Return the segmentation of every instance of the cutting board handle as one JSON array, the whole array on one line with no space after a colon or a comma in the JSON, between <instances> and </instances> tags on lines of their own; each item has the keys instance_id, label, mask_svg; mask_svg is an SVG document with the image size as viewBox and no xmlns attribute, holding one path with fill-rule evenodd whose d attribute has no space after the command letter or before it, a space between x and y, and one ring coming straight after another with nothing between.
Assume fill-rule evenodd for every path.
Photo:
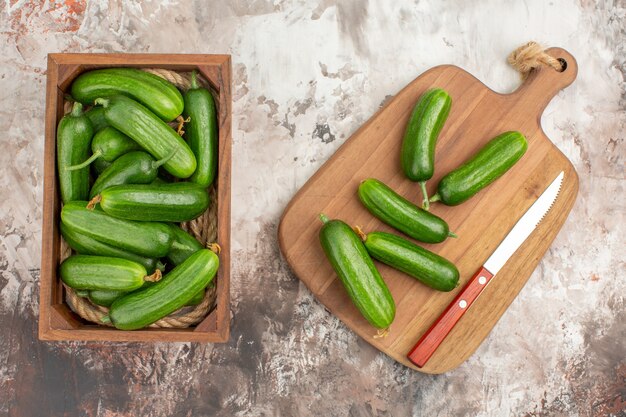
<instances>
[{"instance_id":1,"label":"cutting board handle","mask_svg":"<svg viewBox=\"0 0 626 417\"><path fill-rule=\"evenodd\" d=\"M524 96L517 103L518 106L524 106L524 112L528 112L529 109L534 109L539 119L546 106L558 92L571 84L577 78L578 67L575 58L568 52L561 48L551 48L546 50L546 53L556 58L565 62L565 69L561 72L557 71L551 67L545 66L541 66L533 70L522 84L512 95Z\"/></svg>"}]
</instances>

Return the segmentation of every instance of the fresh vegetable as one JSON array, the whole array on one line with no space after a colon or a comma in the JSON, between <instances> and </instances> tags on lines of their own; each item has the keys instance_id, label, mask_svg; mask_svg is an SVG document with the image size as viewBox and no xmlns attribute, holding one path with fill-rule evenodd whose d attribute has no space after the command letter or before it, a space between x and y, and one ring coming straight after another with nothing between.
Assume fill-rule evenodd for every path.
<instances>
[{"instance_id":1,"label":"fresh vegetable","mask_svg":"<svg viewBox=\"0 0 626 417\"><path fill-rule=\"evenodd\" d=\"M185 137L196 158L197 164L197 169L189 179L189 181L208 187L213 182L217 168L218 141L217 130L217 120L215 103L211 94L207 89L199 87L196 77L196 72L192 71L191 88L184 93L184 117L189 120L185 127Z\"/></svg>"},{"instance_id":2,"label":"fresh vegetable","mask_svg":"<svg viewBox=\"0 0 626 417\"><path fill-rule=\"evenodd\" d=\"M161 278L161 274L159 270L153 276L147 276L146 269L140 264L126 259L110 257L85 255L75 255L68 258L62 262L59 270L61 278L65 284L72 288L83 290L111 290L132 291L141 287L145 281L155 281Z\"/></svg>"},{"instance_id":3,"label":"fresh vegetable","mask_svg":"<svg viewBox=\"0 0 626 417\"><path fill-rule=\"evenodd\" d=\"M147 184L151 183L157 178L158 168L169 160L174 155L171 155L159 161L155 161L153 157L146 152L138 151L132 151L121 156L112 163L111 166L101 173L92 186L89 197L92 198L104 190L117 185L128 184Z\"/></svg>"},{"instance_id":4,"label":"fresh vegetable","mask_svg":"<svg viewBox=\"0 0 626 417\"><path fill-rule=\"evenodd\" d=\"M106 307L110 307L114 301L123 296L129 294L129 292L121 291L92 290L93 291L86 291L87 293L84 297L88 297L91 302L98 305ZM185 304L185 306L194 306L198 305L203 301L205 294L205 288L196 293L190 301ZM143 286L135 291L140 291L144 288L154 284L151 282L146 281Z\"/></svg>"},{"instance_id":5,"label":"fresh vegetable","mask_svg":"<svg viewBox=\"0 0 626 417\"><path fill-rule=\"evenodd\" d=\"M85 114L89 119L91 121L94 132L97 132L104 128L108 126L108 124L104 116L104 109L101 107L92 107L91 109L85 112Z\"/></svg>"},{"instance_id":6,"label":"fresh vegetable","mask_svg":"<svg viewBox=\"0 0 626 417\"><path fill-rule=\"evenodd\" d=\"M109 315L102 318L103 323L110 321L117 329L128 330L140 329L166 316L180 308L193 299L195 295L209 284L215 276L219 265L219 258L213 251L206 249L201 249L167 274L157 283L147 288L124 296L116 300L110 308Z\"/></svg>"},{"instance_id":7,"label":"fresh vegetable","mask_svg":"<svg viewBox=\"0 0 626 417\"><path fill-rule=\"evenodd\" d=\"M195 306L200 304L204 300L205 294L205 289L202 289L191 298L185 305L188 306Z\"/></svg>"},{"instance_id":8,"label":"fresh vegetable","mask_svg":"<svg viewBox=\"0 0 626 417\"><path fill-rule=\"evenodd\" d=\"M495 137L476 154L461 166L444 176L439 183L437 192L430 200L431 202L440 201L447 205L458 205L470 198L504 174L523 156L527 149L527 141L520 132L510 131Z\"/></svg>"},{"instance_id":9,"label":"fresh vegetable","mask_svg":"<svg viewBox=\"0 0 626 417\"><path fill-rule=\"evenodd\" d=\"M105 189L99 195L100 207L109 215L123 219L149 221L180 222L191 220L197 217L205 211L209 204L209 197L206 189L197 184L184 182L161 184L119 185Z\"/></svg>"},{"instance_id":10,"label":"fresh vegetable","mask_svg":"<svg viewBox=\"0 0 626 417\"><path fill-rule=\"evenodd\" d=\"M139 255L99 241L72 229L62 222L60 224L60 230L64 239L73 250L83 255L96 255L120 258L126 259L140 264L146 269L147 273L151 274L157 269L164 270L164 265L156 259Z\"/></svg>"},{"instance_id":11,"label":"fresh vegetable","mask_svg":"<svg viewBox=\"0 0 626 417\"><path fill-rule=\"evenodd\" d=\"M89 291L87 290L74 290L75 294L80 297L85 298L89 296Z\"/></svg>"},{"instance_id":12,"label":"fresh vegetable","mask_svg":"<svg viewBox=\"0 0 626 417\"><path fill-rule=\"evenodd\" d=\"M89 158L74 166L67 168L71 170L83 168L98 159L102 159L108 162L112 162L122 155L135 150L142 150L141 146L115 128L108 126L99 131L94 135L91 146L92 154Z\"/></svg>"},{"instance_id":13,"label":"fresh vegetable","mask_svg":"<svg viewBox=\"0 0 626 417\"><path fill-rule=\"evenodd\" d=\"M77 100L85 104L93 104L97 98L104 98L121 94L129 97L141 103L163 120L168 122L174 119L182 113L184 102L181 94L174 85L160 77L147 72L131 68L106 68L82 73L71 85L71 94Z\"/></svg>"},{"instance_id":14,"label":"fresh vegetable","mask_svg":"<svg viewBox=\"0 0 626 417\"><path fill-rule=\"evenodd\" d=\"M97 177L113 163L109 162L108 162L101 158L97 158L91 165L93 172L94 176Z\"/></svg>"},{"instance_id":15,"label":"fresh vegetable","mask_svg":"<svg viewBox=\"0 0 626 417\"><path fill-rule=\"evenodd\" d=\"M361 232L361 236L368 253L374 258L415 278L431 288L441 291L450 291L458 286L459 278L459 271L450 261L403 238L389 233L381 232L373 232L366 235Z\"/></svg>"},{"instance_id":16,"label":"fresh vegetable","mask_svg":"<svg viewBox=\"0 0 626 417\"><path fill-rule=\"evenodd\" d=\"M71 171L67 170L68 167L76 164L87 158L89 151L89 147L93 134L93 128L89 118L82 113L82 104L75 102L70 114L66 115L60 120L57 130L57 163L61 198L63 202L67 202L75 200L84 200L87 196L89 192L89 171L87 168Z\"/></svg>"},{"instance_id":17,"label":"fresh vegetable","mask_svg":"<svg viewBox=\"0 0 626 417\"><path fill-rule=\"evenodd\" d=\"M174 156L163 166L167 171L178 178L186 178L192 175L196 169L196 160L194 154L184 140L169 126L141 104L125 96L118 95L107 98L98 98L95 102L105 108L105 116L110 125L127 135L157 159L162 159L174 153Z\"/></svg>"},{"instance_id":18,"label":"fresh vegetable","mask_svg":"<svg viewBox=\"0 0 626 417\"><path fill-rule=\"evenodd\" d=\"M113 302L120 297L129 293L128 291L102 290L93 290L88 292L88 297L90 301L94 304L106 307L110 307Z\"/></svg>"},{"instance_id":19,"label":"fresh vegetable","mask_svg":"<svg viewBox=\"0 0 626 417\"><path fill-rule=\"evenodd\" d=\"M358 194L365 207L375 216L385 223L417 240L428 243L438 243L444 241L448 236L457 237L454 233L450 232L447 224L443 219L412 204L379 180L370 178L361 183L358 190Z\"/></svg>"},{"instance_id":20,"label":"fresh vegetable","mask_svg":"<svg viewBox=\"0 0 626 417\"><path fill-rule=\"evenodd\" d=\"M438 88L426 91L419 99L413 111L404 136L401 152L401 162L404 173L410 180L419 182L424 198L424 208L428 210L429 202L425 182L433 177L436 141L449 113L451 105L451 97L443 90Z\"/></svg>"},{"instance_id":21,"label":"fresh vegetable","mask_svg":"<svg viewBox=\"0 0 626 417\"><path fill-rule=\"evenodd\" d=\"M61 219L64 224L73 230L97 240L108 244L143 256L156 258L164 256L168 253L172 242L171 230L167 224L153 222L140 222L115 218L108 215L100 209L88 209L88 201L73 201L64 205L61 211Z\"/></svg>"},{"instance_id":22,"label":"fresh vegetable","mask_svg":"<svg viewBox=\"0 0 626 417\"><path fill-rule=\"evenodd\" d=\"M140 291L143 289L155 284L159 280L153 280L149 281L144 281L141 287L132 291L106 290L93 290L89 291L88 297L91 302L98 305L106 307L110 307L115 300L134 291ZM159 279L161 278L159 275Z\"/></svg>"},{"instance_id":23,"label":"fresh vegetable","mask_svg":"<svg viewBox=\"0 0 626 417\"><path fill-rule=\"evenodd\" d=\"M167 255L167 257L174 265L178 265L185 261L190 256L199 250L203 248L200 242L177 225L171 224L170 226L173 238L173 241L170 250Z\"/></svg>"},{"instance_id":24,"label":"fresh vegetable","mask_svg":"<svg viewBox=\"0 0 626 417\"><path fill-rule=\"evenodd\" d=\"M354 304L363 316L370 324L379 329L388 329L395 316L395 304L390 292L358 236L347 224L339 220L330 220L324 215L320 213L320 218L324 224L321 228L319 236L322 247L327 257L344 286Z\"/></svg>"}]
</instances>

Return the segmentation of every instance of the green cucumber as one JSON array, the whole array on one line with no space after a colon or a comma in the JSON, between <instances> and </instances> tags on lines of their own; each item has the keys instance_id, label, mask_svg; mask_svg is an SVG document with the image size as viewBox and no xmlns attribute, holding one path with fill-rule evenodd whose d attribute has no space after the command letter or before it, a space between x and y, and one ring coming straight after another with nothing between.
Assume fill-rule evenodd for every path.
<instances>
[{"instance_id":1,"label":"green cucumber","mask_svg":"<svg viewBox=\"0 0 626 417\"><path fill-rule=\"evenodd\" d=\"M200 242L188 233L175 224L171 224L170 227L172 232L173 240L170 250L167 255L167 257L174 265L178 265L185 261L190 256L199 250L203 248Z\"/></svg>"},{"instance_id":2,"label":"green cucumber","mask_svg":"<svg viewBox=\"0 0 626 417\"><path fill-rule=\"evenodd\" d=\"M145 281L157 280L162 276L159 270L152 276L148 276L145 268L140 264L126 259L102 256L82 255L74 255L64 260L59 267L60 276L63 282L70 287L81 290L109 290L132 291L141 287Z\"/></svg>"},{"instance_id":3,"label":"green cucumber","mask_svg":"<svg viewBox=\"0 0 626 417\"><path fill-rule=\"evenodd\" d=\"M108 126L108 124L104 116L104 109L101 107L93 107L84 114L88 117L92 124L94 132L97 132Z\"/></svg>"},{"instance_id":4,"label":"green cucumber","mask_svg":"<svg viewBox=\"0 0 626 417\"><path fill-rule=\"evenodd\" d=\"M108 162L112 162L121 156L131 151L140 150L142 149L140 145L118 130L110 126L109 126L97 132L92 141L92 151L94 156L97 155Z\"/></svg>"},{"instance_id":5,"label":"green cucumber","mask_svg":"<svg viewBox=\"0 0 626 417\"><path fill-rule=\"evenodd\" d=\"M124 295L129 293L128 291L100 290L93 290L89 291L88 298L92 303L97 305L106 307L110 307L113 302L117 299Z\"/></svg>"},{"instance_id":6,"label":"green cucumber","mask_svg":"<svg viewBox=\"0 0 626 417\"><path fill-rule=\"evenodd\" d=\"M219 266L219 257L209 249L202 249L177 266L157 283L147 288L126 295L116 300L110 308L109 315L102 318L103 323L110 322L117 328L123 330L131 330L143 328L177 310L193 299L202 289L207 287L215 276Z\"/></svg>"},{"instance_id":7,"label":"green cucumber","mask_svg":"<svg viewBox=\"0 0 626 417\"><path fill-rule=\"evenodd\" d=\"M389 233L381 232L374 232L361 236L368 253L374 258L417 279L426 285L434 289L447 292L457 287L459 282L459 271L450 261L403 238Z\"/></svg>"},{"instance_id":8,"label":"green cucumber","mask_svg":"<svg viewBox=\"0 0 626 417\"><path fill-rule=\"evenodd\" d=\"M184 97L185 104L184 109L184 118L190 120L185 126L185 138L196 158L197 164L197 169L189 179L189 181L208 187L213 181L216 173L218 160L217 158L218 150L217 119L216 107L212 95L207 89L199 87L196 78L196 72L192 71L191 87L185 92Z\"/></svg>"},{"instance_id":9,"label":"green cucumber","mask_svg":"<svg viewBox=\"0 0 626 417\"><path fill-rule=\"evenodd\" d=\"M67 168L80 162L87 158L93 134L93 127L88 117L83 114L81 103L75 102L73 105L72 112L61 119L58 125L57 132L57 163L61 201L66 202L77 200L82 200L86 199L89 192L89 170L86 168L78 170L70 171Z\"/></svg>"},{"instance_id":10,"label":"green cucumber","mask_svg":"<svg viewBox=\"0 0 626 417\"><path fill-rule=\"evenodd\" d=\"M390 292L367 252L365 247L355 232L345 223L339 220L330 220L324 215L320 213L320 219L324 223L320 230L319 237L323 250L345 288L353 303L367 321L373 326L379 329L388 329L395 316L395 304Z\"/></svg>"},{"instance_id":11,"label":"green cucumber","mask_svg":"<svg viewBox=\"0 0 626 417\"><path fill-rule=\"evenodd\" d=\"M111 245L99 241L74 230L61 222L60 227L61 234L69 246L78 253L84 255L96 255L114 257L126 259L141 264L145 268L147 272L151 274L157 269L164 270L164 265L156 259L135 254Z\"/></svg>"},{"instance_id":12,"label":"green cucumber","mask_svg":"<svg viewBox=\"0 0 626 417\"><path fill-rule=\"evenodd\" d=\"M450 206L461 204L503 175L523 156L527 149L527 141L521 133L514 131L510 131L501 134L493 139L476 154L465 163L442 178L438 185L437 192L429 201L433 202L438 201Z\"/></svg>"},{"instance_id":13,"label":"green cucumber","mask_svg":"<svg viewBox=\"0 0 626 417\"><path fill-rule=\"evenodd\" d=\"M165 256L169 251L172 241L171 230L167 224L152 222L140 222L115 218L108 215L99 209L88 209L88 201L73 201L64 205L61 211L61 219L63 223L73 230L97 240L108 244L143 256L159 258Z\"/></svg>"},{"instance_id":14,"label":"green cucumber","mask_svg":"<svg viewBox=\"0 0 626 417\"><path fill-rule=\"evenodd\" d=\"M118 218L132 220L172 222L182 222L191 220L202 214L207 208L209 204L209 197L206 189L197 184L185 182L159 184L119 185L105 189L100 194L100 207L108 214Z\"/></svg>"},{"instance_id":15,"label":"green cucumber","mask_svg":"<svg viewBox=\"0 0 626 417\"><path fill-rule=\"evenodd\" d=\"M169 182L160 177L157 176L150 184L158 185L159 184L164 184L169 183Z\"/></svg>"},{"instance_id":16,"label":"green cucumber","mask_svg":"<svg viewBox=\"0 0 626 417\"><path fill-rule=\"evenodd\" d=\"M205 289L202 289L191 298L185 305L188 306L195 306L201 304L204 299L205 295Z\"/></svg>"},{"instance_id":17,"label":"green cucumber","mask_svg":"<svg viewBox=\"0 0 626 417\"><path fill-rule=\"evenodd\" d=\"M169 160L173 155L171 155L159 161L155 161L153 157L146 152L138 151L133 151L121 156L112 163L111 166L101 173L92 186L89 196L89 198L93 198L104 190L117 185L128 184L150 184L157 178L158 168Z\"/></svg>"},{"instance_id":18,"label":"green cucumber","mask_svg":"<svg viewBox=\"0 0 626 417\"><path fill-rule=\"evenodd\" d=\"M110 125L114 127L132 139L157 159L162 159L174 153L174 156L163 166L169 173L178 178L186 178L192 175L196 169L196 160L194 154L184 140L169 126L141 104L127 97L119 95L106 98L96 99L96 104L102 105L105 109L105 116Z\"/></svg>"},{"instance_id":19,"label":"green cucumber","mask_svg":"<svg viewBox=\"0 0 626 417\"><path fill-rule=\"evenodd\" d=\"M76 295L82 298L87 298L89 295L89 291L87 290L76 290L74 291Z\"/></svg>"},{"instance_id":20,"label":"green cucumber","mask_svg":"<svg viewBox=\"0 0 626 417\"><path fill-rule=\"evenodd\" d=\"M94 176L97 177L113 163L109 162L108 162L101 158L97 158L91 165L93 172Z\"/></svg>"},{"instance_id":21,"label":"green cucumber","mask_svg":"<svg viewBox=\"0 0 626 417\"><path fill-rule=\"evenodd\" d=\"M180 92L173 84L158 76L132 68L108 68L85 72L74 80L71 87L71 94L77 100L85 104L93 104L97 98L122 94L142 103L161 119L168 122L174 119L183 112L184 102Z\"/></svg>"},{"instance_id":22,"label":"green cucumber","mask_svg":"<svg viewBox=\"0 0 626 417\"><path fill-rule=\"evenodd\" d=\"M112 162L121 156L131 151L138 150L142 150L141 146L115 128L108 126L95 134L91 143L92 155L81 163L68 168L69 170L80 169L99 159L104 160L108 162Z\"/></svg>"},{"instance_id":23,"label":"green cucumber","mask_svg":"<svg viewBox=\"0 0 626 417\"><path fill-rule=\"evenodd\" d=\"M382 221L409 236L417 240L428 243L440 243L448 237L457 237L454 233L450 232L447 223L442 219L431 213L416 206L398 194L379 180L370 178L361 183L358 190L359 197L363 204L371 213Z\"/></svg>"},{"instance_id":24,"label":"green cucumber","mask_svg":"<svg viewBox=\"0 0 626 417\"><path fill-rule=\"evenodd\" d=\"M110 307L115 300L129 293L125 291L115 291L93 290L88 292L88 297L91 302L98 305L106 307ZM198 305L203 301L205 294L205 289L201 289L198 293L194 295L192 299L185 304L185 306L194 306ZM135 291L140 291L144 288L154 284L154 283L146 281L143 286Z\"/></svg>"},{"instance_id":25,"label":"green cucumber","mask_svg":"<svg viewBox=\"0 0 626 417\"><path fill-rule=\"evenodd\" d=\"M450 111L451 103L451 98L444 90L436 88L426 91L419 99L415 106L405 132L401 152L401 163L404 173L410 180L419 182L424 198L424 208L428 210L429 202L425 184L434 175L434 163L436 142Z\"/></svg>"}]
</instances>

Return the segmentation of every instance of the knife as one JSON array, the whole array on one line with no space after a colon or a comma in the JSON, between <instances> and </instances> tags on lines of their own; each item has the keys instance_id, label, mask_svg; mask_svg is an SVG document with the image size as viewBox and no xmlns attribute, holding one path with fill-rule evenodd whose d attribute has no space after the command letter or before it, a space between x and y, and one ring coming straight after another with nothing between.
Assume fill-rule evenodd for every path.
<instances>
[{"instance_id":1,"label":"knife","mask_svg":"<svg viewBox=\"0 0 626 417\"><path fill-rule=\"evenodd\" d=\"M559 193L564 175L563 170L558 175L539 197L523 215L479 270L473 276L468 283L444 312L430 328L420 339L407 356L409 360L419 368L424 366L438 347L460 319L482 292L488 284L516 251L531 234L553 205Z\"/></svg>"}]
</instances>

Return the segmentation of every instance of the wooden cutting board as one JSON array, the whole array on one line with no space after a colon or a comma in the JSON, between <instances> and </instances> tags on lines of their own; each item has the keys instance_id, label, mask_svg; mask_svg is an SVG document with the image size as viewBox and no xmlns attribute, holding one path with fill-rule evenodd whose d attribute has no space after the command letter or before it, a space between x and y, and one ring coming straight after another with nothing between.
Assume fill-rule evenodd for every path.
<instances>
[{"instance_id":1,"label":"wooden cutting board","mask_svg":"<svg viewBox=\"0 0 626 417\"><path fill-rule=\"evenodd\" d=\"M504 95L495 93L467 72L455 66L438 66L422 74L402 90L345 142L299 191L285 209L278 231L281 250L294 272L326 307L350 328L378 349L407 366L427 373L442 373L457 367L475 351L522 288L559 231L574 203L578 188L578 177L572 165L543 132L540 120L543 110L554 95L573 82L577 74L576 61L567 51L555 47L547 52L566 61L567 67L562 73L546 66L534 71L514 93ZM424 91L433 87L444 88L452 98L451 111L438 140L436 151L435 175L427 184L431 196L440 178L466 160L499 133L510 130L520 131L526 136L529 145L527 153L509 172L467 202L455 207L433 204L430 211L446 220L458 237L439 244L420 244L454 262L461 273L461 286L447 294L430 289L413 278L380 263L376 264L389 287L398 309L387 338L374 339L375 329L365 321L351 302L323 252L319 242L319 212L360 226L367 232L378 230L398 233L375 218L361 205L356 192L360 181L369 177L376 177L413 202L421 203L420 187L403 176L400 166L400 148L406 125L416 101ZM561 192L553 208L532 235L514 255L466 313L425 366L420 370L407 360L406 354L443 311L473 274L485 261L515 223L561 170L565 173Z\"/></svg>"}]
</instances>

